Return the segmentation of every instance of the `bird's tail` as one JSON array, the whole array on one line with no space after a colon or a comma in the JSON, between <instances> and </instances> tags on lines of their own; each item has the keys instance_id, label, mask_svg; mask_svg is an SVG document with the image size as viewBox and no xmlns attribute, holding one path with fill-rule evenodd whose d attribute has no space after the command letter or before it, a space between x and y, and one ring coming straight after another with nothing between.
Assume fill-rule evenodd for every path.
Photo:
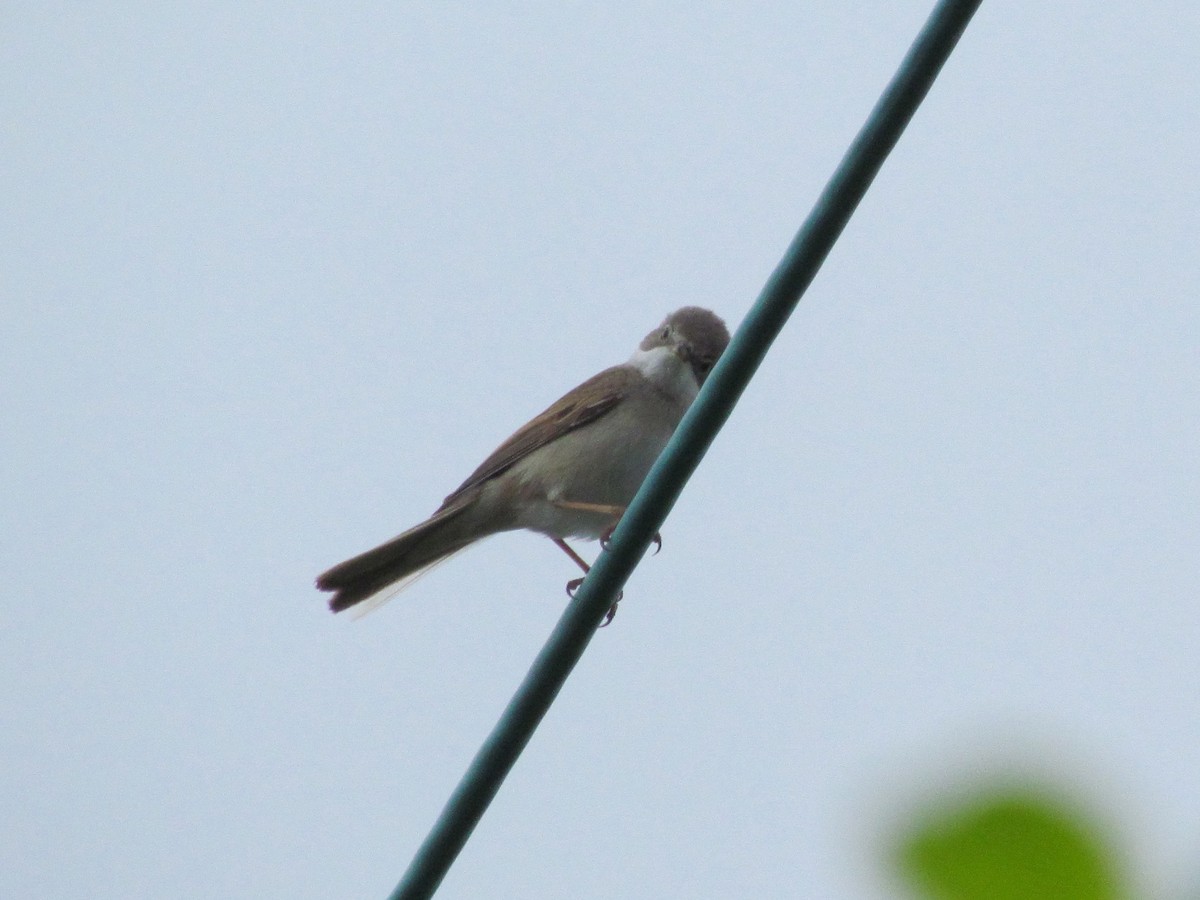
<instances>
[{"instance_id":1,"label":"bird's tail","mask_svg":"<svg viewBox=\"0 0 1200 900\"><path fill-rule=\"evenodd\" d=\"M335 592L328 602L332 612L340 612L383 593L380 602L389 598L437 563L462 549L482 536L464 525L461 507L440 510L427 520L385 543L335 566L317 577L316 584L320 590Z\"/></svg>"}]
</instances>

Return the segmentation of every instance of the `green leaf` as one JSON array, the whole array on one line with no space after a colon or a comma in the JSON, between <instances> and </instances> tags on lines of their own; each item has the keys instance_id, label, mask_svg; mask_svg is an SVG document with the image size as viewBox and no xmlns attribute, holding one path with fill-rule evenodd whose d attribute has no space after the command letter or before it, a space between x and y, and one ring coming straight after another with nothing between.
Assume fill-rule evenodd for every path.
<instances>
[{"instance_id":1,"label":"green leaf","mask_svg":"<svg viewBox=\"0 0 1200 900\"><path fill-rule=\"evenodd\" d=\"M936 900L1127 900L1129 896L1111 849L1107 847L1094 823L1068 805L1032 790L993 793L928 815L902 839L897 857L899 872L918 894Z\"/></svg>"}]
</instances>

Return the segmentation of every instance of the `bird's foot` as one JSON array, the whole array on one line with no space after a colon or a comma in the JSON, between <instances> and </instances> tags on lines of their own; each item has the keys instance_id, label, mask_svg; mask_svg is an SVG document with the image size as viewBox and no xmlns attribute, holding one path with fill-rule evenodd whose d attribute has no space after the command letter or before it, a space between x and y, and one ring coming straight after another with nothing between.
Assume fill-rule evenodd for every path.
<instances>
[{"instance_id":1,"label":"bird's foot","mask_svg":"<svg viewBox=\"0 0 1200 900\"><path fill-rule=\"evenodd\" d=\"M611 538L616 526L614 525L608 529L600 536L599 541L602 549L607 550L611 541ZM662 544L661 534L657 531L650 540L655 544L654 554L656 555L661 550Z\"/></svg>"},{"instance_id":2,"label":"bird's foot","mask_svg":"<svg viewBox=\"0 0 1200 900\"><path fill-rule=\"evenodd\" d=\"M623 591L620 591L609 609L604 620L598 627L606 627L614 619L619 604L623 597ZM566 591L571 598L582 584L585 578L581 578L573 579L566 583Z\"/></svg>"}]
</instances>

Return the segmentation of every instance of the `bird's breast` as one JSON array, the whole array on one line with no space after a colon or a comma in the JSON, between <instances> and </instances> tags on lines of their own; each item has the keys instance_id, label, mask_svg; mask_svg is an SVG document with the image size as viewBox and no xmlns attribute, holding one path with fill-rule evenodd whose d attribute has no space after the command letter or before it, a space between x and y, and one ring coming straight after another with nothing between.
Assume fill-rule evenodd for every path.
<instances>
[{"instance_id":1,"label":"bird's breast","mask_svg":"<svg viewBox=\"0 0 1200 900\"><path fill-rule=\"evenodd\" d=\"M633 392L606 415L539 448L510 470L514 488L521 497L518 526L558 537L597 538L616 522L612 515L568 508L563 503L579 503L626 508L670 437L687 406L649 387Z\"/></svg>"}]
</instances>

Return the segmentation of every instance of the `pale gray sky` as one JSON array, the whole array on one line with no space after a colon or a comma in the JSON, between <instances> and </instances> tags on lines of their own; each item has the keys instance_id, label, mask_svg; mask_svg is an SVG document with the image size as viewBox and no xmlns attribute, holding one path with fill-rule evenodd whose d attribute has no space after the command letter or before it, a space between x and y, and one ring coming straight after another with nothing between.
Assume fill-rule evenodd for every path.
<instances>
[{"instance_id":1,"label":"pale gray sky","mask_svg":"<svg viewBox=\"0 0 1200 900\"><path fill-rule=\"evenodd\" d=\"M497 537L444 566L361 622L332 618L310 583L318 571L419 521L509 432L586 376L624 358L669 309L699 303L739 322L932 6L901 3L642 4L637 11L540 3L509 12L440 4L20 4L4 14L0 354L5 625L0 632L0 896L347 898L386 896L556 620L571 566L548 541L522 534ZM1200 880L1200 246L1199 6L1191 2L1079 5L987 2L666 526L663 550L634 574L618 619L594 643L444 885L441 897L897 897L877 861L890 826L910 804L992 773L1026 771L1091 797L1148 887L1168 895Z\"/></svg>"}]
</instances>

